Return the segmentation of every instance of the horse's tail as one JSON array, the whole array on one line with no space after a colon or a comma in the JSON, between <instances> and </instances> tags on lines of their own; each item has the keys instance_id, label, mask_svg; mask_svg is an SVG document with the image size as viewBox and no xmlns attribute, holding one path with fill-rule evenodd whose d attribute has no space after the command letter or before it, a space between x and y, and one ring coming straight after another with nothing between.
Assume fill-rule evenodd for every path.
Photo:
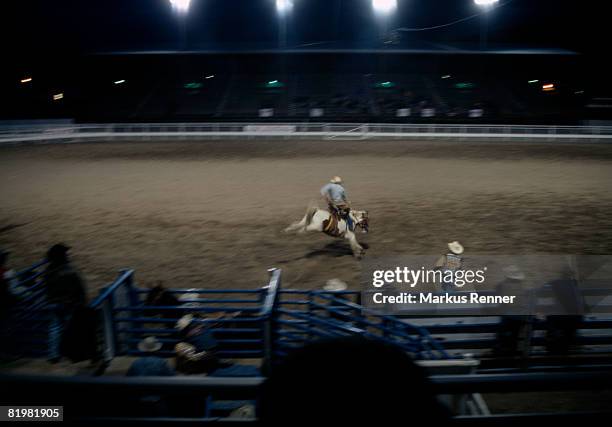
<instances>
[{"instance_id":1,"label":"horse's tail","mask_svg":"<svg viewBox=\"0 0 612 427\"><path fill-rule=\"evenodd\" d=\"M318 207L313 205L310 205L307 210L305 215L301 220L296 222L292 224L283 231L287 232L304 232L306 228L311 224L313 218L317 211Z\"/></svg>"},{"instance_id":2,"label":"horse's tail","mask_svg":"<svg viewBox=\"0 0 612 427\"><path fill-rule=\"evenodd\" d=\"M305 226L307 226L311 224L312 220L318 209L316 206L310 206L307 211L306 214L305 218L306 222Z\"/></svg>"}]
</instances>

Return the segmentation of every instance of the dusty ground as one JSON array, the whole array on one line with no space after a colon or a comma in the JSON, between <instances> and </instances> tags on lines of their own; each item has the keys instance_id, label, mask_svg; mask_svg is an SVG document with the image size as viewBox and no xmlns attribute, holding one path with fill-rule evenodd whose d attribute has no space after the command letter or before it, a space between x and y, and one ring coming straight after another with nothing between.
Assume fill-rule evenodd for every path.
<instances>
[{"instance_id":1,"label":"dusty ground","mask_svg":"<svg viewBox=\"0 0 612 427\"><path fill-rule=\"evenodd\" d=\"M74 260L89 282L91 291L109 282L120 268L135 267L140 285L162 281L173 287L244 288L260 287L265 281L267 267L283 267L285 287L316 288L335 276L357 287L361 263L352 258L346 244L322 235L286 236L280 230L303 215L309 202L318 199L318 189L333 175L343 175L354 207L371 211L371 233L363 239L371 257L402 254L434 254L444 252L446 241L461 240L468 252L493 254L560 253L612 254L612 146L603 145L546 143L380 142L209 141L160 143L147 142L25 146L0 149L0 245L12 251L11 265L19 268L38 260L50 244L61 241L73 246Z\"/></svg>"}]
</instances>

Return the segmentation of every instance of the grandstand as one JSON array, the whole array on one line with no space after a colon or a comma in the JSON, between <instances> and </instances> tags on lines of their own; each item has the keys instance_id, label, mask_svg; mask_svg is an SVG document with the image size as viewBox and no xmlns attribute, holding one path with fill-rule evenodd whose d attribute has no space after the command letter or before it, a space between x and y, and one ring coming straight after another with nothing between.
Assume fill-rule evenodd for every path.
<instances>
[{"instance_id":1,"label":"grandstand","mask_svg":"<svg viewBox=\"0 0 612 427\"><path fill-rule=\"evenodd\" d=\"M298 121L309 122L415 123L538 124L577 125L597 116L595 110L586 108L599 92L588 88L588 84L576 70L581 67L582 57L565 54L550 54L544 58L527 53L502 56L452 55L443 52L426 54L349 51L305 51L284 54L272 52L230 54L218 52L189 55L156 53L88 55L71 61L66 67L66 101L54 110L54 115L72 116L81 122L187 122L251 121L278 122ZM32 100L22 106L23 99L6 103L2 114L8 118L49 116L49 107L43 93L32 95L41 106L32 110ZM543 92L541 85L547 82L556 84L555 91ZM528 83L538 76L538 84Z\"/></svg>"}]
</instances>

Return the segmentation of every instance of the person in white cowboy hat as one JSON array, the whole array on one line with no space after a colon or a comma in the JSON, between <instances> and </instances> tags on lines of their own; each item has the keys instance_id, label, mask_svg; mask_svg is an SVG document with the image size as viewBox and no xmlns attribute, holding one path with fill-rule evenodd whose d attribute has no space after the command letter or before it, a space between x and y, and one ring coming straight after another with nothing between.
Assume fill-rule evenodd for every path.
<instances>
[{"instance_id":1,"label":"person in white cowboy hat","mask_svg":"<svg viewBox=\"0 0 612 427\"><path fill-rule=\"evenodd\" d=\"M345 219L350 229L353 229L353 222L349 214L350 210L350 204L347 198L346 191L343 185L343 179L339 176L335 176L331 178L330 182L323 186L320 191L321 194L324 198L328 206L329 211L340 218Z\"/></svg>"},{"instance_id":2,"label":"person in white cowboy hat","mask_svg":"<svg viewBox=\"0 0 612 427\"><path fill-rule=\"evenodd\" d=\"M138 351L146 355L133 362L128 371L126 376L174 376L175 372L168 364L166 359L154 355L162 349L163 345L155 336L149 336L140 341L137 346Z\"/></svg>"},{"instance_id":3,"label":"person in white cowboy hat","mask_svg":"<svg viewBox=\"0 0 612 427\"><path fill-rule=\"evenodd\" d=\"M192 292L194 293L191 292L180 295L178 298L179 302L181 302L181 307L198 308L205 306L201 303L197 302L192 302L195 300L199 300L200 296L198 293ZM188 290L191 291L192 289Z\"/></svg>"},{"instance_id":4,"label":"person in white cowboy hat","mask_svg":"<svg viewBox=\"0 0 612 427\"><path fill-rule=\"evenodd\" d=\"M463 268L463 260L462 255L464 251L464 247L457 241L454 241L447 244L449 252L438 259L434 265L434 269L438 269L442 270L443 278L449 276L448 272L453 272L453 278L455 273ZM446 292L451 292L456 290L454 280L442 280L442 290Z\"/></svg>"},{"instance_id":5,"label":"person in white cowboy hat","mask_svg":"<svg viewBox=\"0 0 612 427\"><path fill-rule=\"evenodd\" d=\"M328 292L337 293L345 291L348 289L348 285L343 281L339 279L335 278L327 281L323 287L323 291ZM341 302L334 300L328 302L330 309L330 318L336 319L342 321L347 321L347 316L337 312L338 309L342 310L346 309L346 305ZM334 294L333 297L339 300L346 300L345 295L341 294Z\"/></svg>"},{"instance_id":6,"label":"person in white cowboy hat","mask_svg":"<svg viewBox=\"0 0 612 427\"><path fill-rule=\"evenodd\" d=\"M196 322L196 317L192 314L188 314L184 316L177 322L176 327L178 330L182 341L190 344L194 346L196 352L214 352L216 349L218 344L213 334L210 329L211 324L205 324L201 322ZM207 317L200 320L217 320L224 316L217 316L215 317Z\"/></svg>"},{"instance_id":7,"label":"person in white cowboy hat","mask_svg":"<svg viewBox=\"0 0 612 427\"><path fill-rule=\"evenodd\" d=\"M162 344L155 336L151 336L145 338L138 343L137 347L140 352L147 353L154 353L158 351L162 348Z\"/></svg>"},{"instance_id":8,"label":"person in white cowboy hat","mask_svg":"<svg viewBox=\"0 0 612 427\"><path fill-rule=\"evenodd\" d=\"M323 290L327 292L339 292L347 290L348 286L346 283L339 279L334 278L327 281L323 287Z\"/></svg>"},{"instance_id":9,"label":"person in white cowboy hat","mask_svg":"<svg viewBox=\"0 0 612 427\"><path fill-rule=\"evenodd\" d=\"M210 373L217 369L223 365L217 356L218 343L211 329L211 323L196 322L197 318L192 314L187 314L178 321L176 327L179 332L180 342L175 346L175 350L178 370L184 373ZM214 321L225 316L220 316L201 318L199 320L207 320Z\"/></svg>"}]
</instances>

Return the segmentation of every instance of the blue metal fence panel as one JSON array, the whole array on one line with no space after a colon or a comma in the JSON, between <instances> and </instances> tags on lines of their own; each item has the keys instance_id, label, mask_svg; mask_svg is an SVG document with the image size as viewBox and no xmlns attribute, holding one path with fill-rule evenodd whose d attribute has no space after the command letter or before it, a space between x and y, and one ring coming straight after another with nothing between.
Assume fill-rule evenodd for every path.
<instances>
[{"instance_id":1,"label":"blue metal fence panel","mask_svg":"<svg viewBox=\"0 0 612 427\"><path fill-rule=\"evenodd\" d=\"M44 260L16 273L16 283L12 290L15 298L15 304L10 309L0 331L0 340L3 344L3 353L20 357L44 357L48 355L49 335L49 327L54 307L48 303L44 286L44 272L48 261Z\"/></svg>"}]
</instances>

